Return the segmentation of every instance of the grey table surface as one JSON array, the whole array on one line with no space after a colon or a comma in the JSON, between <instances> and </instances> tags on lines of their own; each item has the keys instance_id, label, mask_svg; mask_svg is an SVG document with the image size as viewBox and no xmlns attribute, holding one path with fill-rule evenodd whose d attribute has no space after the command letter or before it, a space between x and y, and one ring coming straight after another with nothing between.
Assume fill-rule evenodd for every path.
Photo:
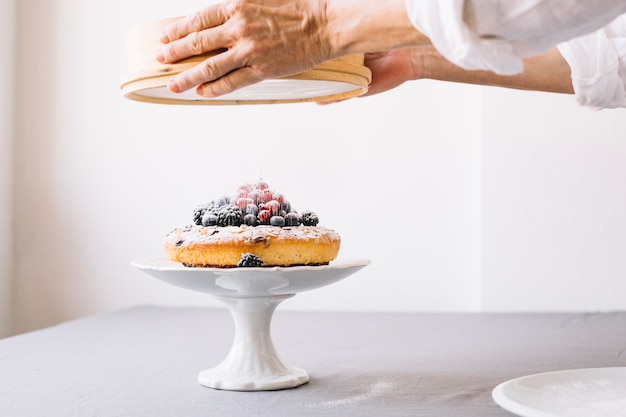
<instances>
[{"instance_id":1,"label":"grey table surface","mask_svg":"<svg viewBox=\"0 0 626 417\"><path fill-rule=\"evenodd\" d=\"M626 366L626 312L596 313L373 313L276 311L272 323L272 337L277 351L287 364L306 369L312 378L307 384L288 390L253 392L219 391L197 384L198 371L217 365L228 353L234 334L233 322L227 309L140 306L135 308L82 318L44 329L0 340L0 417L61 416L65 417L162 416L172 417L237 416L438 416L502 417L513 416L492 401L491 390L500 383L520 376L558 370L618 366Z\"/></svg>"}]
</instances>

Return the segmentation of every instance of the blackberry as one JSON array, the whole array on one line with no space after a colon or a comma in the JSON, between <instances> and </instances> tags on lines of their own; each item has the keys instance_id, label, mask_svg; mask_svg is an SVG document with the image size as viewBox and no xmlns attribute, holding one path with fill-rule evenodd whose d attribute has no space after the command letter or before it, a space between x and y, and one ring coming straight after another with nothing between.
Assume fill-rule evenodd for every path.
<instances>
[{"instance_id":1,"label":"blackberry","mask_svg":"<svg viewBox=\"0 0 626 417\"><path fill-rule=\"evenodd\" d=\"M211 212L216 215L219 211L221 206L220 207L220 203L214 200L207 204L207 211L210 212Z\"/></svg>"},{"instance_id":2,"label":"blackberry","mask_svg":"<svg viewBox=\"0 0 626 417\"><path fill-rule=\"evenodd\" d=\"M285 226L298 226L300 223L300 216L296 213L290 212L292 213L289 213L284 216L285 222Z\"/></svg>"},{"instance_id":3,"label":"blackberry","mask_svg":"<svg viewBox=\"0 0 626 417\"><path fill-rule=\"evenodd\" d=\"M249 253L246 253L241 256L240 260L237 265L237 267L262 267L263 265L263 260L258 257L254 255Z\"/></svg>"},{"instance_id":4,"label":"blackberry","mask_svg":"<svg viewBox=\"0 0 626 417\"><path fill-rule=\"evenodd\" d=\"M240 226L243 222L243 216L242 212L240 208L233 204L226 204L219 209L218 216L218 226Z\"/></svg>"},{"instance_id":5,"label":"blackberry","mask_svg":"<svg viewBox=\"0 0 626 417\"><path fill-rule=\"evenodd\" d=\"M220 208L219 204L215 201L211 201L210 203L198 205L194 210L193 215L193 220L196 225L204 225L202 220L204 215L209 212L217 216L218 212Z\"/></svg>"},{"instance_id":6,"label":"blackberry","mask_svg":"<svg viewBox=\"0 0 626 417\"><path fill-rule=\"evenodd\" d=\"M311 211L304 211L301 216L302 218L302 224L305 226L316 226L319 222L318 216L313 212Z\"/></svg>"},{"instance_id":7,"label":"blackberry","mask_svg":"<svg viewBox=\"0 0 626 417\"><path fill-rule=\"evenodd\" d=\"M208 204L201 204L196 207L193 212L193 220L194 224L198 225L202 225L202 218L207 210Z\"/></svg>"}]
</instances>

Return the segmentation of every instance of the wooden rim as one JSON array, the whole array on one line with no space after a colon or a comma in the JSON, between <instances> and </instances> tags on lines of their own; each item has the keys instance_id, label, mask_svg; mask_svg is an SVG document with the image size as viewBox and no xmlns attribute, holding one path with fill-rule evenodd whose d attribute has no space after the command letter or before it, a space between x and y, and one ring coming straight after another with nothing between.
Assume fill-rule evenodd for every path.
<instances>
[{"instance_id":1,"label":"wooden rim","mask_svg":"<svg viewBox=\"0 0 626 417\"><path fill-rule=\"evenodd\" d=\"M165 88L170 78L197 65L206 59L223 51L215 51L192 57L173 64L160 64L154 58L154 51L159 47L158 34L165 25L180 18L169 18L133 28L127 35L127 72L120 78L120 87L124 96L129 99L137 101L164 104L208 105L285 103L340 100L360 95L366 92L371 81L371 71L364 64L364 54L353 54L324 62L311 70L290 76L279 78L285 80L302 80L344 83L354 85L353 89L344 92L328 95L288 99L282 98L246 99L217 99L162 98L142 95L141 92L148 89Z\"/></svg>"}]
</instances>

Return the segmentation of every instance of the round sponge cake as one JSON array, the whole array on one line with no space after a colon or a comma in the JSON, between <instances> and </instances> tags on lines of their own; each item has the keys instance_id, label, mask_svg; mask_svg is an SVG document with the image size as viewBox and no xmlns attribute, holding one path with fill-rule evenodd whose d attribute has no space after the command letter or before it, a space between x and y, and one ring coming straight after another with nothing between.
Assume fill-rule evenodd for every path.
<instances>
[{"instance_id":1,"label":"round sponge cake","mask_svg":"<svg viewBox=\"0 0 626 417\"><path fill-rule=\"evenodd\" d=\"M316 265L327 264L336 258L340 247L341 238L336 231L318 225L319 221L318 215L309 210L297 212L283 194L270 190L266 182L260 181L254 184L246 184L237 188L233 195L221 197L196 207L193 213L193 225L177 228L166 236L164 244L167 257L171 260L192 267L242 267Z\"/></svg>"},{"instance_id":2,"label":"round sponge cake","mask_svg":"<svg viewBox=\"0 0 626 417\"><path fill-rule=\"evenodd\" d=\"M311 226L281 227L269 226L228 226L224 227L212 226L207 227L194 225L176 229L167 235L165 241L165 251L169 259L193 267L236 267L244 254L253 254L262 260L264 266L322 265L328 263L336 258L340 247L340 237L335 231L323 227Z\"/></svg>"}]
</instances>

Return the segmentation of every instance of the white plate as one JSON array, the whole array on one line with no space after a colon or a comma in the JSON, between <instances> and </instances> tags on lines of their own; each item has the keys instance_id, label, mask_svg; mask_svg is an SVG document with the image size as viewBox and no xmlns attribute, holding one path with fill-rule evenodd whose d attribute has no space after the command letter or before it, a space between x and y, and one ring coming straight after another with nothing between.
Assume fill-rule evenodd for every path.
<instances>
[{"instance_id":1,"label":"white plate","mask_svg":"<svg viewBox=\"0 0 626 417\"><path fill-rule=\"evenodd\" d=\"M593 368L550 372L521 377L500 384L493 390L492 395L495 402L508 411L522 417L622 417L626 416L626 367L609 367L607 368Z\"/></svg>"},{"instance_id":2,"label":"white plate","mask_svg":"<svg viewBox=\"0 0 626 417\"><path fill-rule=\"evenodd\" d=\"M195 291L221 296L250 296L287 295L315 289L334 283L351 275L369 264L370 260L356 260L348 261L336 260L327 265L319 266L274 267L258 268L196 268L186 267L181 264L164 259L133 260L132 265L160 280L176 286Z\"/></svg>"}]
</instances>

